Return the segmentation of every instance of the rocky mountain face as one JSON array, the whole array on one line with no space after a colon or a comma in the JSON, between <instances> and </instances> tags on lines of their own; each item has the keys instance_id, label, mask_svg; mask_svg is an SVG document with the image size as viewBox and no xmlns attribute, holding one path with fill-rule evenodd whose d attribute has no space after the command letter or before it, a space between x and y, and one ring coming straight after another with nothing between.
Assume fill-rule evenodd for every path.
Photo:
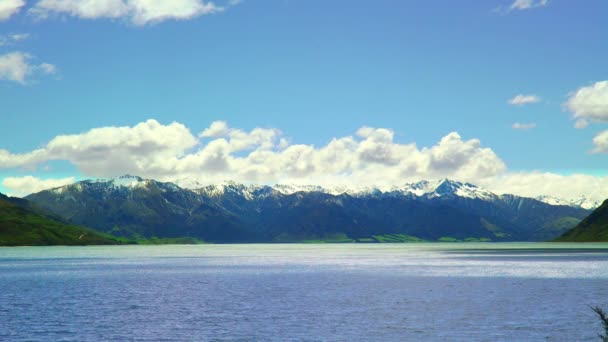
<instances>
[{"instance_id":1,"label":"rocky mountain face","mask_svg":"<svg viewBox=\"0 0 608 342\"><path fill-rule=\"evenodd\" d=\"M553 205L534 199L508 195L497 195L471 184L447 180L423 181L385 190L336 188L330 189L317 186L279 185L272 186L248 185L231 182L209 186L201 186L194 182L188 182L194 189L183 188L173 183L166 183L129 176L105 180L88 180L31 195L27 199L71 222L116 235L135 238L191 236L211 242L290 242L308 240L342 240L377 241L383 236L415 237L432 241L440 239L511 241L537 241L553 239L572 227L589 214L590 210L568 205Z\"/></svg>"}]
</instances>

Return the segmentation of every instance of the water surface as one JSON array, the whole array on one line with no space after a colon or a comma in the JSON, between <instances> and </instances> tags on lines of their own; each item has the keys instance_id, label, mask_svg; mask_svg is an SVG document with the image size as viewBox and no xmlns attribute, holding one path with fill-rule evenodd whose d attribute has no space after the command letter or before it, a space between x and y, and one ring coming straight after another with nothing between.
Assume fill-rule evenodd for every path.
<instances>
[{"instance_id":1,"label":"water surface","mask_svg":"<svg viewBox=\"0 0 608 342\"><path fill-rule=\"evenodd\" d=\"M38 247L0 248L0 340L100 341L219 340L310 340L333 341L359 340L560 341L595 340L602 328L589 306L601 305L608 309L608 244L564 244L516 243L494 244L471 243L467 244L431 244L223 245L168 246Z\"/></svg>"}]
</instances>

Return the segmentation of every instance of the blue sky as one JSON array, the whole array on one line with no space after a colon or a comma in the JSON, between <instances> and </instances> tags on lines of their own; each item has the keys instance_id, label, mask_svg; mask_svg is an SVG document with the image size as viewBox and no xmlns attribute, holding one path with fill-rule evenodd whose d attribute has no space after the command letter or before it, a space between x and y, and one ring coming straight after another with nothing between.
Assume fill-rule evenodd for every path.
<instances>
[{"instance_id":1,"label":"blue sky","mask_svg":"<svg viewBox=\"0 0 608 342\"><path fill-rule=\"evenodd\" d=\"M305 183L345 174L382 179L384 172L395 172L391 180L445 176L481 183L499 191L498 178L538 174L590 176L579 194L606 182L608 138L603 136L608 118L608 97L601 83L607 79L608 46L606 42L608 3L601 0L573 1L345 1L251 0L209 3L196 0L178 0L160 16L145 17L129 7L144 0L115 0L116 9L84 8L83 1L0 0L0 20L4 1L15 8L0 24L0 145L9 157L0 160L0 192L18 194L26 192L5 179L29 176L36 180L109 176L132 170L162 179L198 176L204 180L230 177L245 181L266 182L299 180ZM390 144L375 152L392 150L390 160L362 162L361 156L353 157L357 165L334 171L320 165L302 166L320 171L290 173L282 169L248 177L234 170L247 168L242 159L261 149L257 145L225 152L238 159L227 170L203 163L198 173L180 166L159 173L153 161L134 160L138 168L124 164L120 156L108 160L112 167L92 166L67 152L18 163L14 161L44 147L58 135L82 135L94 128L113 127L131 128L152 118L164 127L176 122L186 127L197 141L172 146L172 157L179 159L205 149L211 138L229 140L234 136L196 137L215 121L226 122L232 132L251 133L253 129L280 130L284 145L271 148L277 154L287 145L305 144L320 150L332 140L354 136L360 150L367 140L381 141L380 135L355 135L361 127L385 128L391 131ZM450 133L457 131L463 142L479 139L478 150L490 149L500 164L487 172L474 172L481 157L472 152L465 158L444 156L452 167L423 169L399 161L431 149ZM20 52L30 69L21 78L10 72L16 61L1 57ZM507 103L517 95L536 96L531 104L515 105ZM398 172L377 165L402 165ZM414 153L397 147L416 145ZM574 128L576 120L588 125L583 129ZM571 182L562 177L552 187ZM284 165L274 157L264 162ZM207 177L216 169L222 173Z\"/></svg>"}]
</instances>

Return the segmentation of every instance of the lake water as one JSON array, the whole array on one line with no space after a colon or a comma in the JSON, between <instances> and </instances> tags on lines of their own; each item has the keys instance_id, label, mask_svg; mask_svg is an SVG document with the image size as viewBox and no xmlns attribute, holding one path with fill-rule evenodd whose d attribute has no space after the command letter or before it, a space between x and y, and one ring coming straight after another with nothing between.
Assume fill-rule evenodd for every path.
<instances>
[{"instance_id":1,"label":"lake water","mask_svg":"<svg viewBox=\"0 0 608 342\"><path fill-rule=\"evenodd\" d=\"M0 341L57 341L146 341L231 340L286 341L290 340L351 341L389 340L394 341L597 341L602 328L590 307L598 305L608 309L608 244L398 244L246 245L64 247L36 247L0 248Z\"/></svg>"}]
</instances>

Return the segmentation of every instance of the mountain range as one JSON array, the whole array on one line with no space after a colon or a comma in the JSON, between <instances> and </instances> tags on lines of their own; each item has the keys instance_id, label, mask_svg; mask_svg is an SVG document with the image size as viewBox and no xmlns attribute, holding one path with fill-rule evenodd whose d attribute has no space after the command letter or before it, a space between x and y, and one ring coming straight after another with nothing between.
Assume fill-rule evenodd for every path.
<instances>
[{"instance_id":1,"label":"mountain range","mask_svg":"<svg viewBox=\"0 0 608 342\"><path fill-rule=\"evenodd\" d=\"M423 181L383 190L375 188L358 189L287 185L250 185L228 182L217 185L202 186L193 181L181 180L174 183L164 182L132 176L124 176L111 179L87 180L26 196L28 200L74 224L90 227L102 232L133 239L158 237L162 238L191 237L217 243L242 242L354 241L367 242L431 240L429 241L542 241L554 239L577 224L590 213L590 209L575 205L551 204L535 199L511 195L498 195L474 185L445 179L434 181Z\"/></svg>"}]
</instances>

